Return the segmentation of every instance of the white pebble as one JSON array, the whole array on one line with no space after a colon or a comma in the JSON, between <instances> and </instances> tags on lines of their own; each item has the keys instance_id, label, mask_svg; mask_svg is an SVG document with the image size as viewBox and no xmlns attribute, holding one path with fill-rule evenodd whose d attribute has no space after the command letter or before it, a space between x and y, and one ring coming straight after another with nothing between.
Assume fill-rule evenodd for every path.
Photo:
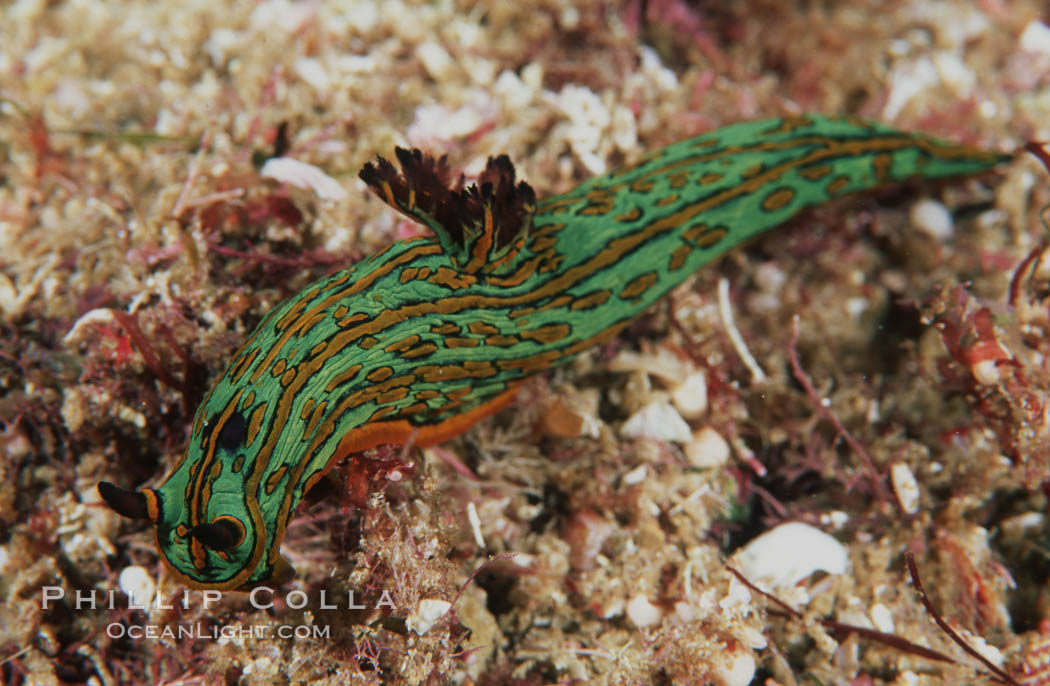
<instances>
[{"instance_id":1,"label":"white pebble","mask_svg":"<svg viewBox=\"0 0 1050 686\"><path fill-rule=\"evenodd\" d=\"M1019 45L1021 49L1027 52L1050 54L1050 27L1038 20L1033 19L1026 26L1022 32L1019 39Z\"/></svg>"},{"instance_id":2,"label":"white pebble","mask_svg":"<svg viewBox=\"0 0 1050 686\"><path fill-rule=\"evenodd\" d=\"M941 203L931 199L923 199L912 206L910 213L910 218L913 225L931 238L938 240L948 240L954 235L954 227L951 215L947 208Z\"/></svg>"},{"instance_id":3,"label":"white pebble","mask_svg":"<svg viewBox=\"0 0 1050 686\"><path fill-rule=\"evenodd\" d=\"M756 669L755 659L751 651L738 644L734 644L712 656L712 663L709 676L716 686L747 686L752 683Z\"/></svg>"},{"instance_id":4,"label":"white pebble","mask_svg":"<svg viewBox=\"0 0 1050 686\"><path fill-rule=\"evenodd\" d=\"M560 14L559 19L560 28L566 31L573 31L578 28L580 19L580 11L575 7L570 5L563 8Z\"/></svg>"},{"instance_id":5,"label":"white pebble","mask_svg":"<svg viewBox=\"0 0 1050 686\"><path fill-rule=\"evenodd\" d=\"M624 423L621 429L621 434L626 437L633 438L645 438L686 443L692 439L692 434L688 425L676 409L664 400L648 404L630 416Z\"/></svg>"},{"instance_id":6,"label":"white pebble","mask_svg":"<svg viewBox=\"0 0 1050 686\"><path fill-rule=\"evenodd\" d=\"M869 309L870 305L868 298L859 296L857 297L847 299L845 304L847 312L852 319L857 319L865 313Z\"/></svg>"},{"instance_id":7,"label":"white pebble","mask_svg":"<svg viewBox=\"0 0 1050 686\"><path fill-rule=\"evenodd\" d=\"M836 529L843 527L850 519L849 515L842 511L834 510L821 514L819 519L821 524Z\"/></svg>"},{"instance_id":8,"label":"white pebble","mask_svg":"<svg viewBox=\"0 0 1050 686\"><path fill-rule=\"evenodd\" d=\"M662 612L660 608L654 605L642 594L638 594L629 600L626 606L626 615L635 626L642 628L656 624L662 619Z\"/></svg>"},{"instance_id":9,"label":"white pebble","mask_svg":"<svg viewBox=\"0 0 1050 686\"><path fill-rule=\"evenodd\" d=\"M625 151L630 151L635 149L637 145L637 125L633 112L629 107L621 105L615 108L612 113L610 137L618 149Z\"/></svg>"},{"instance_id":10,"label":"white pebble","mask_svg":"<svg viewBox=\"0 0 1050 686\"><path fill-rule=\"evenodd\" d=\"M481 528L481 521L476 506L473 502L467 502L467 516L473 535L476 545L480 548L485 548L485 543Z\"/></svg>"},{"instance_id":11,"label":"white pebble","mask_svg":"<svg viewBox=\"0 0 1050 686\"><path fill-rule=\"evenodd\" d=\"M410 144L421 147L435 147L437 141L449 141L469 135L479 129L484 123L483 111L487 104L479 101L461 107L453 111L441 104L430 104L420 105L416 108L413 121L406 131L406 138Z\"/></svg>"},{"instance_id":12,"label":"white pebble","mask_svg":"<svg viewBox=\"0 0 1050 686\"><path fill-rule=\"evenodd\" d=\"M789 522L778 526L760 535L735 553L730 562L750 581L770 589L786 588L794 586L818 570L833 574L842 574L847 570L849 562L847 549L833 537L810 525L799 522Z\"/></svg>"},{"instance_id":13,"label":"white pebble","mask_svg":"<svg viewBox=\"0 0 1050 686\"><path fill-rule=\"evenodd\" d=\"M504 70L497 79L493 87L493 92L502 102L503 106L509 110L520 110L529 105L533 99L535 94L514 71Z\"/></svg>"},{"instance_id":14,"label":"white pebble","mask_svg":"<svg viewBox=\"0 0 1050 686\"><path fill-rule=\"evenodd\" d=\"M308 57L301 57L294 64L295 71L301 79L313 87L313 89L319 93L325 93L331 88L331 80L327 70L317 59Z\"/></svg>"},{"instance_id":15,"label":"white pebble","mask_svg":"<svg viewBox=\"0 0 1050 686\"><path fill-rule=\"evenodd\" d=\"M718 601L718 607L724 612L746 615L749 607L752 601L752 595L747 586L734 576L730 580L730 586L727 594Z\"/></svg>"},{"instance_id":16,"label":"white pebble","mask_svg":"<svg viewBox=\"0 0 1050 686\"><path fill-rule=\"evenodd\" d=\"M451 603L438 599L422 599L418 603L415 611L409 615L406 621L407 627L421 636L428 632L433 626L451 607Z\"/></svg>"},{"instance_id":17,"label":"white pebble","mask_svg":"<svg viewBox=\"0 0 1050 686\"><path fill-rule=\"evenodd\" d=\"M918 511L920 492L919 487L912 471L907 464L898 462L893 464L890 471L891 481L898 501L903 511L908 514L913 514Z\"/></svg>"},{"instance_id":18,"label":"white pebble","mask_svg":"<svg viewBox=\"0 0 1050 686\"><path fill-rule=\"evenodd\" d=\"M915 59L903 59L895 60L887 78L889 91L883 111L882 118L887 121L895 120L913 98L936 86L939 80L939 76L931 59L925 55Z\"/></svg>"},{"instance_id":19,"label":"white pebble","mask_svg":"<svg viewBox=\"0 0 1050 686\"><path fill-rule=\"evenodd\" d=\"M1000 528L1005 531L1009 530L1016 531L1021 536L1026 532L1043 526L1046 517L1041 513L1037 512L1027 512L1004 519ZM4 550L0 547L0 551Z\"/></svg>"},{"instance_id":20,"label":"white pebble","mask_svg":"<svg viewBox=\"0 0 1050 686\"><path fill-rule=\"evenodd\" d=\"M910 670L905 670L899 674L898 678L894 683L903 686L918 686L920 682L919 676Z\"/></svg>"},{"instance_id":21,"label":"white pebble","mask_svg":"<svg viewBox=\"0 0 1050 686\"><path fill-rule=\"evenodd\" d=\"M883 633L892 634L895 630L895 624L890 610L883 603L876 603L869 609L869 616L875 628Z\"/></svg>"},{"instance_id":22,"label":"white pebble","mask_svg":"<svg viewBox=\"0 0 1050 686\"><path fill-rule=\"evenodd\" d=\"M623 484L626 486L631 486L636 485L644 481L647 476L647 468L645 464L642 464L623 475Z\"/></svg>"},{"instance_id":23,"label":"white pebble","mask_svg":"<svg viewBox=\"0 0 1050 686\"><path fill-rule=\"evenodd\" d=\"M984 359L971 364L971 372L975 379L979 383L983 385L992 385L997 383L1001 377L996 359Z\"/></svg>"},{"instance_id":24,"label":"white pebble","mask_svg":"<svg viewBox=\"0 0 1050 686\"><path fill-rule=\"evenodd\" d=\"M688 375L684 380L671 391L671 401L685 418L695 418L702 415L706 412L708 404L707 399L706 374L701 370Z\"/></svg>"},{"instance_id":25,"label":"white pebble","mask_svg":"<svg viewBox=\"0 0 1050 686\"><path fill-rule=\"evenodd\" d=\"M1005 662L1005 658L1002 652L995 646L988 643L982 636L970 634L968 631L963 633L963 638L969 645L986 659L998 667L1002 667Z\"/></svg>"},{"instance_id":26,"label":"white pebble","mask_svg":"<svg viewBox=\"0 0 1050 686\"><path fill-rule=\"evenodd\" d=\"M706 468L719 467L727 463L730 457L730 447L723 437L714 429L710 427L703 427L694 433L692 440L684 446L683 451L690 465L700 468Z\"/></svg>"},{"instance_id":27,"label":"white pebble","mask_svg":"<svg viewBox=\"0 0 1050 686\"><path fill-rule=\"evenodd\" d=\"M156 585L148 570L141 566L133 565L125 568L120 572L118 579L118 586L129 598L132 606L139 608L147 608L152 600L156 589Z\"/></svg>"},{"instance_id":28,"label":"white pebble","mask_svg":"<svg viewBox=\"0 0 1050 686\"><path fill-rule=\"evenodd\" d=\"M441 45L435 42L429 41L417 45L415 52L416 56L422 63L429 75L436 80L441 81L450 75L454 66L453 59Z\"/></svg>"},{"instance_id":29,"label":"white pebble","mask_svg":"<svg viewBox=\"0 0 1050 686\"><path fill-rule=\"evenodd\" d=\"M676 386L683 383L683 379L687 379L693 373L693 369L669 348L663 346L641 353L625 350L621 351L607 364L610 371L623 372L639 371L656 378L669 386Z\"/></svg>"},{"instance_id":30,"label":"white pebble","mask_svg":"<svg viewBox=\"0 0 1050 686\"><path fill-rule=\"evenodd\" d=\"M963 61L959 55L953 52L943 52L934 53L933 60L942 81L953 90L958 97L967 97L973 90L977 81L976 73Z\"/></svg>"},{"instance_id":31,"label":"white pebble","mask_svg":"<svg viewBox=\"0 0 1050 686\"><path fill-rule=\"evenodd\" d=\"M773 294L777 294L782 290L787 280L787 274L774 262L771 261L763 263L757 267L754 273L753 278L758 288L766 293Z\"/></svg>"},{"instance_id":32,"label":"white pebble","mask_svg":"<svg viewBox=\"0 0 1050 686\"><path fill-rule=\"evenodd\" d=\"M226 64L227 56L233 54L242 45L243 39L241 33L227 28L219 28L214 30L210 36L201 47L204 53L208 54L214 66L221 67Z\"/></svg>"}]
</instances>

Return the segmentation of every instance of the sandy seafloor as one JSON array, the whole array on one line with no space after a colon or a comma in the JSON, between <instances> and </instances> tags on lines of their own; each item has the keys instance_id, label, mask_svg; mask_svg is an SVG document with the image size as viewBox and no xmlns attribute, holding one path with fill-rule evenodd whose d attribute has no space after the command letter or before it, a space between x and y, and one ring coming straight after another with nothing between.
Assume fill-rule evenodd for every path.
<instances>
[{"instance_id":1,"label":"sandy seafloor","mask_svg":"<svg viewBox=\"0 0 1050 686\"><path fill-rule=\"evenodd\" d=\"M904 553L912 553L932 606L958 636L1019 683L1043 684L1050 636L1050 524L1047 520L1050 276L1042 209L1050 200L1046 170L1029 154L977 179L908 185L836 202L730 253L680 286L611 344L530 382L513 406L440 447L408 453L417 475L374 495L363 512L346 504L337 477L298 512L283 546L298 571L273 608L259 609L233 592L208 608L195 591L186 607L129 609L126 591L182 597L158 559L149 528L100 507L95 485L102 478L130 488L159 484L185 445L192 403L270 308L311 281L419 230L368 193L355 174L366 161L406 144L448 156L451 166L476 175L489 155L504 153L543 197L672 142L741 120L813 112L852 114L1003 152L1050 137L1050 13L1035 0L640 2L127 2L27 0L0 6L0 596L0 681L11 684L347 684L990 684L989 672L937 626L910 582ZM293 178L261 174L260 163L276 151L313 167ZM737 581L726 565L755 574L794 614ZM277 638L278 627L324 627L315 638ZM97 609L76 607L76 591L97 593ZM761 540L755 537L786 521L802 522ZM66 597L41 607L44 587ZM130 627L152 627L158 636L131 637ZM165 636L189 625L205 637Z\"/></svg>"}]
</instances>

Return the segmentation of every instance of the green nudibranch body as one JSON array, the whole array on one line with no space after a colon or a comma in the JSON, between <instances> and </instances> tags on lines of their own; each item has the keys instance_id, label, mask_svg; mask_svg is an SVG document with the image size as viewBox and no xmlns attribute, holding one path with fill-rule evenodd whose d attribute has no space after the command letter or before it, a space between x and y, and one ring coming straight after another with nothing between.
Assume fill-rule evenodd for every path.
<instances>
[{"instance_id":1,"label":"green nudibranch body","mask_svg":"<svg viewBox=\"0 0 1050 686\"><path fill-rule=\"evenodd\" d=\"M278 551L289 519L308 488L340 457L384 443L432 444L447 439L508 402L519 382L610 338L673 287L721 253L811 207L843 195L910 178L928 179L986 171L1007 157L860 120L808 115L732 125L665 148L632 165L586 182L570 192L537 203L528 185L516 182L507 157L492 159L475 187L452 186L445 162L400 149L401 173L384 160L366 167L361 176L388 203L432 228L434 236L400 241L346 270L314 283L273 310L240 348L197 412L187 451L161 487L135 492L100 483L101 495L120 514L151 519L162 559L181 582L199 588L242 589L291 573Z\"/></svg>"}]
</instances>

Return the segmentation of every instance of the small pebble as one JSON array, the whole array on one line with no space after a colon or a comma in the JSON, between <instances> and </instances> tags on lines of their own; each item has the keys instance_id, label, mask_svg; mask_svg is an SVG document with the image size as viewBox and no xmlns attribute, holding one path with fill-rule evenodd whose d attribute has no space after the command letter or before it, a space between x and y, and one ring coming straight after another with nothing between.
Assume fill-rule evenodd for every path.
<instances>
[{"instance_id":1,"label":"small pebble","mask_svg":"<svg viewBox=\"0 0 1050 686\"><path fill-rule=\"evenodd\" d=\"M799 522L789 522L777 526L754 539L736 552L731 559L732 564L750 581L772 589L792 587L818 570L831 574L842 574L847 570L849 562L847 549L833 537L810 525Z\"/></svg>"},{"instance_id":2,"label":"small pebble","mask_svg":"<svg viewBox=\"0 0 1050 686\"><path fill-rule=\"evenodd\" d=\"M756 663L752 652L739 644L735 643L712 656L712 664L709 673L709 677L716 686L747 686L752 683L756 669Z\"/></svg>"},{"instance_id":3,"label":"small pebble","mask_svg":"<svg viewBox=\"0 0 1050 686\"><path fill-rule=\"evenodd\" d=\"M680 358L669 348L661 346L641 353L625 350L621 351L609 362L608 367L611 371L624 372L639 371L658 379L663 383L673 387L689 381L690 376L694 373L689 365ZM704 384L706 397L706 378Z\"/></svg>"},{"instance_id":4,"label":"small pebble","mask_svg":"<svg viewBox=\"0 0 1050 686\"><path fill-rule=\"evenodd\" d=\"M671 391L671 401L683 417L690 419L698 417L704 414L708 407L706 376L703 371L697 371L690 374Z\"/></svg>"},{"instance_id":5,"label":"small pebble","mask_svg":"<svg viewBox=\"0 0 1050 686\"><path fill-rule=\"evenodd\" d=\"M933 61L943 83L950 87L958 97L966 97L972 92L977 80L975 72L969 67L959 55L953 52L940 51L933 55Z\"/></svg>"},{"instance_id":6,"label":"small pebble","mask_svg":"<svg viewBox=\"0 0 1050 686\"><path fill-rule=\"evenodd\" d=\"M659 623L662 617L662 612L659 607L654 605L642 594L638 594L629 600L626 606L626 615L635 626L642 628Z\"/></svg>"},{"instance_id":7,"label":"small pebble","mask_svg":"<svg viewBox=\"0 0 1050 686\"><path fill-rule=\"evenodd\" d=\"M454 61L447 51L439 43L428 41L417 45L415 55L422 63L428 74L437 81L447 79L453 71Z\"/></svg>"},{"instance_id":8,"label":"small pebble","mask_svg":"<svg viewBox=\"0 0 1050 686\"><path fill-rule=\"evenodd\" d=\"M692 434L688 425L676 409L667 402L654 402L645 406L630 416L624 423L621 429L621 434L626 437L633 438L646 438L683 443L691 442Z\"/></svg>"},{"instance_id":9,"label":"small pebble","mask_svg":"<svg viewBox=\"0 0 1050 686\"><path fill-rule=\"evenodd\" d=\"M876 603L869 609L869 616L875 628L883 633L892 634L895 630L895 624L890 610L883 603Z\"/></svg>"},{"instance_id":10,"label":"small pebble","mask_svg":"<svg viewBox=\"0 0 1050 686\"><path fill-rule=\"evenodd\" d=\"M307 57L302 57L294 62L294 70L297 75L319 93L327 91L331 88L331 78L325 66L318 59Z\"/></svg>"},{"instance_id":11,"label":"small pebble","mask_svg":"<svg viewBox=\"0 0 1050 686\"><path fill-rule=\"evenodd\" d=\"M415 612L411 613L405 621L408 628L421 636L427 633L439 619L444 616L451 607L451 603L438 599L421 599L418 603Z\"/></svg>"},{"instance_id":12,"label":"small pebble","mask_svg":"<svg viewBox=\"0 0 1050 686\"><path fill-rule=\"evenodd\" d=\"M946 207L941 203L931 199L923 199L912 206L910 213L910 218L913 225L931 238L938 240L948 240L954 235L954 226L952 216Z\"/></svg>"},{"instance_id":13,"label":"small pebble","mask_svg":"<svg viewBox=\"0 0 1050 686\"><path fill-rule=\"evenodd\" d=\"M147 608L153 599L156 589L156 585L148 570L141 566L134 565L123 568L118 577L118 586L129 598L132 605L138 608Z\"/></svg>"},{"instance_id":14,"label":"small pebble","mask_svg":"<svg viewBox=\"0 0 1050 686\"><path fill-rule=\"evenodd\" d=\"M644 481L647 476L647 466L643 464L635 468L624 474L622 481L625 486L631 486L636 485Z\"/></svg>"},{"instance_id":15,"label":"small pebble","mask_svg":"<svg viewBox=\"0 0 1050 686\"><path fill-rule=\"evenodd\" d=\"M1033 19L1026 25L1019 38L1019 45L1021 49L1027 52L1032 52L1046 54L1050 54L1050 27L1041 21Z\"/></svg>"},{"instance_id":16,"label":"small pebble","mask_svg":"<svg viewBox=\"0 0 1050 686\"><path fill-rule=\"evenodd\" d=\"M918 510L920 494L919 487L913 473L906 463L893 463L890 471L891 481L898 501L903 511L908 514L915 514Z\"/></svg>"},{"instance_id":17,"label":"small pebble","mask_svg":"<svg viewBox=\"0 0 1050 686\"><path fill-rule=\"evenodd\" d=\"M716 430L710 427L703 427L693 434L692 440L684 446L684 453L690 465L699 468L715 468L720 467L727 463L730 457L730 446Z\"/></svg>"},{"instance_id":18,"label":"small pebble","mask_svg":"<svg viewBox=\"0 0 1050 686\"><path fill-rule=\"evenodd\" d=\"M996 359L989 358L978 361L971 365L971 372L977 382L983 385L994 385L1000 380L1001 376Z\"/></svg>"}]
</instances>

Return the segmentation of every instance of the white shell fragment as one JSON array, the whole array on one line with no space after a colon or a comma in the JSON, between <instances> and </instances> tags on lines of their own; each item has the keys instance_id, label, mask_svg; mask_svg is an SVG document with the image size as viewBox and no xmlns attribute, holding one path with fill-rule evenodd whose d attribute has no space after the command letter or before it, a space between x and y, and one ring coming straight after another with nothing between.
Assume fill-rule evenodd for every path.
<instances>
[{"instance_id":1,"label":"white shell fragment","mask_svg":"<svg viewBox=\"0 0 1050 686\"><path fill-rule=\"evenodd\" d=\"M668 403L659 401L648 404L630 416L624 423L621 429L621 434L626 437L633 438L645 438L686 443L692 439L692 434L688 425L676 409Z\"/></svg>"},{"instance_id":2,"label":"white shell fragment","mask_svg":"<svg viewBox=\"0 0 1050 686\"><path fill-rule=\"evenodd\" d=\"M1032 19L1025 27L1021 33L1019 40L1019 45L1022 50L1035 53L1050 54L1050 27L1038 20Z\"/></svg>"},{"instance_id":3,"label":"white shell fragment","mask_svg":"<svg viewBox=\"0 0 1050 686\"><path fill-rule=\"evenodd\" d=\"M643 482L647 476L648 470L646 465L642 464L626 473L623 476L623 484L626 486L632 486Z\"/></svg>"},{"instance_id":4,"label":"white shell fragment","mask_svg":"<svg viewBox=\"0 0 1050 686\"><path fill-rule=\"evenodd\" d=\"M105 324L110 322L114 319L111 308L97 308L89 311L83 315L77 320L62 340L65 345L70 346L81 341L90 324Z\"/></svg>"},{"instance_id":5,"label":"white shell fragment","mask_svg":"<svg viewBox=\"0 0 1050 686\"><path fill-rule=\"evenodd\" d=\"M662 619L662 612L660 608L652 604L644 594L638 594L628 601L625 608L628 619L636 626L641 628L657 624Z\"/></svg>"},{"instance_id":6,"label":"white shell fragment","mask_svg":"<svg viewBox=\"0 0 1050 686\"><path fill-rule=\"evenodd\" d=\"M713 468L720 467L727 463L730 457L730 446L722 436L714 429L710 427L703 427L694 433L691 441L685 445L683 451L687 460L691 466L699 468Z\"/></svg>"},{"instance_id":7,"label":"white shell fragment","mask_svg":"<svg viewBox=\"0 0 1050 686\"><path fill-rule=\"evenodd\" d=\"M683 383L683 379L688 379L692 372L692 367L678 357L670 348L661 346L639 353L622 349L607 365L609 370L617 372L630 372L639 371L659 379L663 383L673 386ZM706 391L706 380L704 384Z\"/></svg>"},{"instance_id":8,"label":"white shell fragment","mask_svg":"<svg viewBox=\"0 0 1050 686\"><path fill-rule=\"evenodd\" d=\"M887 606L881 603L876 603L869 609L869 616L876 629L884 633L891 634L895 632L895 624L893 620L892 613Z\"/></svg>"},{"instance_id":9,"label":"white shell fragment","mask_svg":"<svg viewBox=\"0 0 1050 686\"><path fill-rule=\"evenodd\" d=\"M954 235L954 226L952 216L946 207L941 203L931 199L923 199L913 205L910 211L910 220L913 225L928 236L936 240L948 240Z\"/></svg>"},{"instance_id":10,"label":"white shell fragment","mask_svg":"<svg viewBox=\"0 0 1050 686\"><path fill-rule=\"evenodd\" d=\"M134 565L123 568L118 577L118 587L129 597L131 606L138 608L147 608L153 599L156 589L156 585L148 570L141 566Z\"/></svg>"},{"instance_id":11,"label":"white shell fragment","mask_svg":"<svg viewBox=\"0 0 1050 686\"><path fill-rule=\"evenodd\" d=\"M311 191L321 199L338 200L347 197L347 193L335 179L329 176L316 166L289 157L280 157L267 160L260 171L262 177L267 178Z\"/></svg>"},{"instance_id":12,"label":"white shell fragment","mask_svg":"<svg viewBox=\"0 0 1050 686\"><path fill-rule=\"evenodd\" d=\"M747 686L752 683L756 669L756 663L752 652L740 644L733 644L725 650L720 651L712 657L712 663L709 677L716 686Z\"/></svg>"},{"instance_id":13,"label":"white shell fragment","mask_svg":"<svg viewBox=\"0 0 1050 686\"><path fill-rule=\"evenodd\" d=\"M767 589L792 587L816 571L824 571L830 574L842 574L847 570L849 562L846 548L833 537L810 525L799 522L789 522L778 526L760 535L735 553L729 562L744 575L749 581Z\"/></svg>"},{"instance_id":14,"label":"white shell fragment","mask_svg":"<svg viewBox=\"0 0 1050 686\"><path fill-rule=\"evenodd\" d=\"M703 371L697 371L690 374L671 391L671 401L684 418L695 418L704 414L708 407L706 376Z\"/></svg>"},{"instance_id":15,"label":"white shell fragment","mask_svg":"<svg viewBox=\"0 0 1050 686\"><path fill-rule=\"evenodd\" d=\"M989 358L977 361L971 365L971 372L977 382L983 385L993 385L999 382L1001 375L998 366L998 360Z\"/></svg>"},{"instance_id":16,"label":"white shell fragment","mask_svg":"<svg viewBox=\"0 0 1050 686\"><path fill-rule=\"evenodd\" d=\"M908 465L903 463L893 463L890 472L891 482L898 501L903 511L907 514L914 514L918 511L920 494L919 487L914 475Z\"/></svg>"},{"instance_id":17,"label":"white shell fragment","mask_svg":"<svg viewBox=\"0 0 1050 686\"><path fill-rule=\"evenodd\" d=\"M421 636L425 634L433 627L435 623L443 617L451 607L451 603L438 599L420 599L414 612L410 614L406 620L407 627Z\"/></svg>"},{"instance_id":18,"label":"white shell fragment","mask_svg":"<svg viewBox=\"0 0 1050 686\"><path fill-rule=\"evenodd\" d=\"M422 63L429 75L436 80L446 80L454 70L455 64L449 53L438 42L428 41L417 45L415 52L416 56Z\"/></svg>"}]
</instances>

